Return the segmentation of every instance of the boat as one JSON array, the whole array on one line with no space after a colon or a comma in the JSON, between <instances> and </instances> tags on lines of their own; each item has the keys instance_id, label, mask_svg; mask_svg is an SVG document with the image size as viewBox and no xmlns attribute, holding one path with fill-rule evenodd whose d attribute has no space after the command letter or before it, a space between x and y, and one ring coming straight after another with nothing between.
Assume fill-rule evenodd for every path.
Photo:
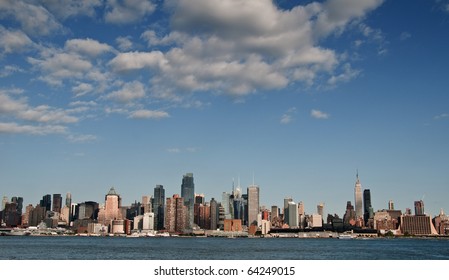
<instances>
[{"instance_id":1,"label":"boat","mask_svg":"<svg viewBox=\"0 0 449 280\"><path fill-rule=\"evenodd\" d=\"M344 234L340 234L338 237L338 239L352 239L355 237L350 233L342 233Z\"/></svg>"},{"instance_id":2,"label":"boat","mask_svg":"<svg viewBox=\"0 0 449 280\"><path fill-rule=\"evenodd\" d=\"M31 235L31 232L25 229L15 228L8 232L4 232L4 235L7 236L27 236Z\"/></svg>"}]
</instances>

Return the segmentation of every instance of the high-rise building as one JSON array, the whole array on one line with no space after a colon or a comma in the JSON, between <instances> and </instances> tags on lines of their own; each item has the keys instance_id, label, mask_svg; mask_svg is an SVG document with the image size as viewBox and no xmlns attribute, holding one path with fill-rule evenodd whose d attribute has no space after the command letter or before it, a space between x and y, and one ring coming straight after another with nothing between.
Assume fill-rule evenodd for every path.
<instances>
[{"instance_id":1,"label":"high-rise building","mask_svg":"<svg viewBox=\"0 0 449 280\"><path fill-rule=\"evenodd\" d=\"M388 205L388 210L394 210L394 204L393 200L389 200Z\"/></svg>"},{"instance_id":2,"label":"high-rise building","mask_svg":"<svg viewBox=\"0 0 449 280\"><path fill-rule=\"evenodd\" d=\"M71 220L72 222L72 218L73 214L71 210L72 199L71 194L69 191L66 195L65 206L69 209L68 212L67 221L69 224Z\"/></svg>"},{"instance_id":3,"label":"high-rise building","mask_svg":"<svg viewBox=\"0 0 449 280\"><path fill-rule=\"evenodd\" d=\"M421 201L415 201L414 204L415 210L415 214L416 216L420 216L425 215L424 210L424 204L423 200L419 200Z\"/></svg>"},{"instance_id":4,"label":"high-rise building","mask_svg":"<svg viewBox=\"0 0 449 280\"><path fill-rule=\"evenodd\" d=\"M284 217L284 221L287 225L289 222L289 213L288 209L289 205L289 202L293 202L293 199L291 197L287 197L285 198L284 199L284 206L283 211Z\"/></svg>"},{"instance_id":5,"label":"high-rise building","mask_svg":"<svg viewBox=\"0 0 449 280\"><path fill-rule=\"evenodd\" d=\"M143 213L151 213L152 211L152 202L151 204L152 199L151 196L145 196L147 195L143 196L142 197L142 203ZM153 222L154 224L154 221Z\"/></svg>"},{"instance_id":6,"label":"high-rise building","mask_svg":"<svg viewBox=\"0 0 449 280\"><path fill-rule=\"evenodd\" d=\"M355 210L356 220L363 218L363 204L362 191L361 184L359 179L358 172L357 173L356 178L356 182L354 190L355 202Z\"/></svg>"},{"instance_id":7,"label":"high-rise building","mask_svg":"<svg viewBox=\"0 0 449 280\"><path fill-rule=\"evenodd\" d=\"M213 197L210 202L210 229L212 230L216 230L218 226L219 213L218 204L217 202Z\"/></svg>"},{"instance_id":8,"label":"high-rise building","mask_svg":"<svg viewBox=\"0 0 449 280\"><path fill-rule=\"evenodd\" d=\"M161 230L164 228L165 206L165 191L163 186L161 185L157 185L154 189L154 198L153 211L155 214L155 226L157 230Z\"/></svg>"},{"instance_id":9,"label":"high-rise building","mask_svg":"<svg viewBox=\"0 0 449 280\"><path fill-rule=\"evenodd\" d=\"M117 220L122 220L123 218L120 208L121 208L121 198L117 193L114 188L115 187L111 187L111 188L105 197L105 204L103 209L100 209L100 211L98 215L98 221L104 225L108 226L113 227L112 222L112 221ZM119 223L115 224L118 225Z\"/></svg>"},{"instance_id":10,"label":"high-rise building","mask_svg":"<svg viewBox=\"0 0 449 280\"><path fill-rule=\"evenodd\" d=\"M292 201L289 201L288 203L287 212L285 213L288 213L288 224L290 227L291 228L298 228L299 226L299 222L298 205Z\"/></svg>"},{"instance_id":11,"label":"high-rise building","mask_svg":"<svg viewBox=\"0 0 449 280\"><path fill-rule=\"evenodd\" d=\"M9 201L8 197L7 196L3 196L2 203L2 205L0 211L3 211L5 209L6 203L10 202Z\"/></svg>"},{"instance_id":12,"label":"high-rise building","mask_svg":"<svg viewBox=\"0 0 449 280\"><path fill-rule=\"evenodd\" d=\"M184 204L187 208L187 216L188 222L187 224L188 228L192 228L194 219L194 194L195 196L194 187L194 182L193 173L187 173L187 174L183 176L181 188L181 196L184 200Z\"/></svg>"},{"instance_id":13,"label":"high-rise building","mask_svg":"<svg viewBox=\"0 0 449 280\"><path fill-rule=\"evenodd\" d=\"M53 194L53 202L52 211L55 212L59 213L61 212L62 204L62 198L61 194Z\"/></svg>"},{"instance_id":14,"label":"high-rise building","mask_svg":"<svg viewBox=\"0 0 449 280\"><path fill-rule=\"evenodd\" d=\"M169 232L176 232L178 233L183 232L186 228L186 218L187 208L184 203L184 199L177 194L172 197L166 199L166 208L165 225L165 229Z\"/></svg>"},{"instance_id":15,"label":"high-rise building","mask_svg":"<svg viewBox=\"0 0 449 280\"><path fill-rule=\"evenodd\" d=\"M324 217L324 203L321 202L321 203L317 205L317 211L318 215L321 215L321 217Z\"/></svg>"},{"instance_id":16,"label":"high-rise building","mask_svg":"<svg viewBox=\"0 0 449 280\"><path fill-rule=\"evenodd\" d=\"M46 211L51 211L51 196L52 195L48 194L44 196L43 196L42 200L40 202L40 206L46 209L44 210Z\"/></svg>"},{"instance_id":17,"label":"high-rise building","mask_svg":"<svg viewBox=\"0 0 449 280\"><path fill-rule=\"evenodd\" d=\"M247 190L248 200L248 226L255 224L257 225L257 219L259 212L259 188L258 186L253 184L253 185L249 186Z\"/></svg>"},{"instance_id":18,"label":"high-rise building","mask_svg":"<svg viewBox=\"0 0 449 280\"><path fill-rule=\"evenodd\" d=\"M363 196L364 214L364 221L365 225L367 225L370 218L373 218L373 210L371 202L371 196L370 191L369 189L365 189L363 192Z\"/></svg>"}]
</instances>

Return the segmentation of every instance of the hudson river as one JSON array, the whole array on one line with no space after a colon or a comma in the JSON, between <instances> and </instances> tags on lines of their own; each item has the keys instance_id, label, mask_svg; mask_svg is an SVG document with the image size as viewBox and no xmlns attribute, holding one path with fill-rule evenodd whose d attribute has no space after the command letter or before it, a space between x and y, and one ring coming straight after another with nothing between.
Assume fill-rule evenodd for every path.
<instances>
[{"instance_id":1,"label":"hudson river","mask_svg":"<svg viewBox=\"0 0 449 280\"><path fill-rule=\"evenodd\" d=\"M449 239L420 239L416 238L349 240L327 239L269 238L262 239L240 238L233 239L219 238L147 238L93 237L44 237L23 236L19 237L0 237L0 259L9 260L17 259L26 260L97 260L188 260L199 259L212 260L216 259L233 260L271 260L275 259L300 260L439 260L444 259L449 261Z\"/></svg>"}]
</instances>

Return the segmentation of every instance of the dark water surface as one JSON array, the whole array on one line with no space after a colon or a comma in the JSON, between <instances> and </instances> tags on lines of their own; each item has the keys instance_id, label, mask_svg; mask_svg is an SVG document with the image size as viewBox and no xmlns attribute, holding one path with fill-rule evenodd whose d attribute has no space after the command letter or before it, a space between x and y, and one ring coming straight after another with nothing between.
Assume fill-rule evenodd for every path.
<instances>
[{"instance_id":1,"label":"dark water surface","mask_svg":"<svg viewBox=\"0 0 449 280\"><path fill-rule=\"evenodd\" d=\"M15 259L26 260L92 260L96 259L105 260L188 260L193 259L266 260L274 259L301 260L435 260L442 259L449 260L449 239L415 239L415 238L352 240L323 239L272 238L258 239L238 238L234 239L218 238L147 238L95 237L36 237L32 236L8 237L0 237L0 259L9 260Z\"/></svg>"}]
</instances>

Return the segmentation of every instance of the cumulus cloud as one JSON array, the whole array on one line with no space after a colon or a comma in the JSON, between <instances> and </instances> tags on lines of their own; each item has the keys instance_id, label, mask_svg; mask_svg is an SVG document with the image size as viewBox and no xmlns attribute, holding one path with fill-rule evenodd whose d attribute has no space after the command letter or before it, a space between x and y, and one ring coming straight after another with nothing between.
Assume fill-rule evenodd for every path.
<instances>
[{"instance_id":1,"label":"cumulus cloud","mask_svg":"<svg viewBox=\"0 0 449 280\"><path fill-rule=\"evenodd\" d=\"M143 110L136 110L130 114L129 118L138 119L158 119L170 117L168 113L163 111Z\"/></svg>"},{"instance_id":2,"label":"cumulus cloud","mask_svg":"<svg viewBox=\"0 0 449 280\"><path fill-rule=\"evenodd\" d=\"M158 51L154 51L150 52L133 52L121 53L111 60L109 64L113 70L118 72L123 71L139 70L144 68L151 67L158 67L164 63L164 56L162 52Z\"/></svg>"},{"instance_id":3,"label":"cumulus cloud","mask_svg":"<svg viewBox=\"0 0 449 280\"><path fill-rule=\"evenodd\" d=\"M109 23L120 24L126 24L135 22L139 21L153 12L157 6L148 0L107 0L105 17L105 21Z\"/></svg>"},{"instance_id":4,"label":"cumulus cloud","mask_svg":"<svg viewBox=\"0 0 449 280\"><path fill-rule=\"evenodd\" d=\"M327 113L323 112L322 111L313 109L312 111L311 109L311 115L313 118L320 119L327 119L331 116Z\"/></svg>"},{"instance_id":5,"label":"cumulus cloud","mask_svg":"<svg viewBox=\"0 0 449 280\"><path fill-rule=\"evenodd\" d=\"M9 134L25 134L38 135L59 134L63 134L67 131L66 127L59 125L21 125L14 122L6 123L0 122L0 133Z\"/></svg>"},{"instance_id":6,"label":"cumulus cloud","mask_svg":"<svg viewBox=\"0 0 449 280\"><path fill-rule=\"evenodd\" d=\"M83 134L79 135L71 134L66 137L69 142L76 143L82 143L93 142L97 140L97 136L88 134L84 135Z\"/></svg>"},{"instance_id":7,"label":"cumulus cloud","mask_svg":"<svg viewBox=\"0 0 449 280\"><path fill-rule=\"evenodd\" d=\"M46 35L61 31L63 27L49 11L39 4L30 3L29 1L13 0L2 0L0 3L0 18L12 18L20 24L22 28L29 36Z\"/></svg>"},{"instance_id":8,"label":"cumulus cloud","mask_svg":"<svg viewBox=\"0 0 449 280\"><path fill-rule=\"evenodd\" d=\"M102 53L110 51L112 48L107 44L101 43L96 40L95 40L89 38L85 39L74 39L66 41L65 45L65 49L69 51L76 52L76 53L85 54L93 57L98 55Z\"/></svg>"},{"instance_id":9,"label":"cumulus cloud","mask_svg":"<svg viewBox=\"0 0 449 280\"><path fill-rule=\"evenodd\" d=\"M27 47L32 45L33 43L32 41L26 34L19 30L13 31L6 29L0 25L0 47L1 53L5 53L4 54L20 52Z\"/></svg>"},{"instance_id":10,"label":"cumulus cloud","mask_svg":"<svg viewBox=\"0 0 449 280\"><path fill-rule=\"evenodd\" d=\"M128 37L117 37L115 41L116 41L117 44L119 49L122 51L127 51L133 48L133 44L130 36L126 36Z\"/></svg>"},{"instance_id":11,"label":"cumulus cloud","mask_svg":"<svg viewBox=\"0 0 449 280\"><path fill-rule=\"evenodd\" d=\"M112 99L122 103L127 103L132 101L136 99L139 99L145 97L145 90L144 86L141 82L135 81L124 84L124 86L119 90L111 92L108 96L109 99Z\"/></svg>"}]
</instances>

